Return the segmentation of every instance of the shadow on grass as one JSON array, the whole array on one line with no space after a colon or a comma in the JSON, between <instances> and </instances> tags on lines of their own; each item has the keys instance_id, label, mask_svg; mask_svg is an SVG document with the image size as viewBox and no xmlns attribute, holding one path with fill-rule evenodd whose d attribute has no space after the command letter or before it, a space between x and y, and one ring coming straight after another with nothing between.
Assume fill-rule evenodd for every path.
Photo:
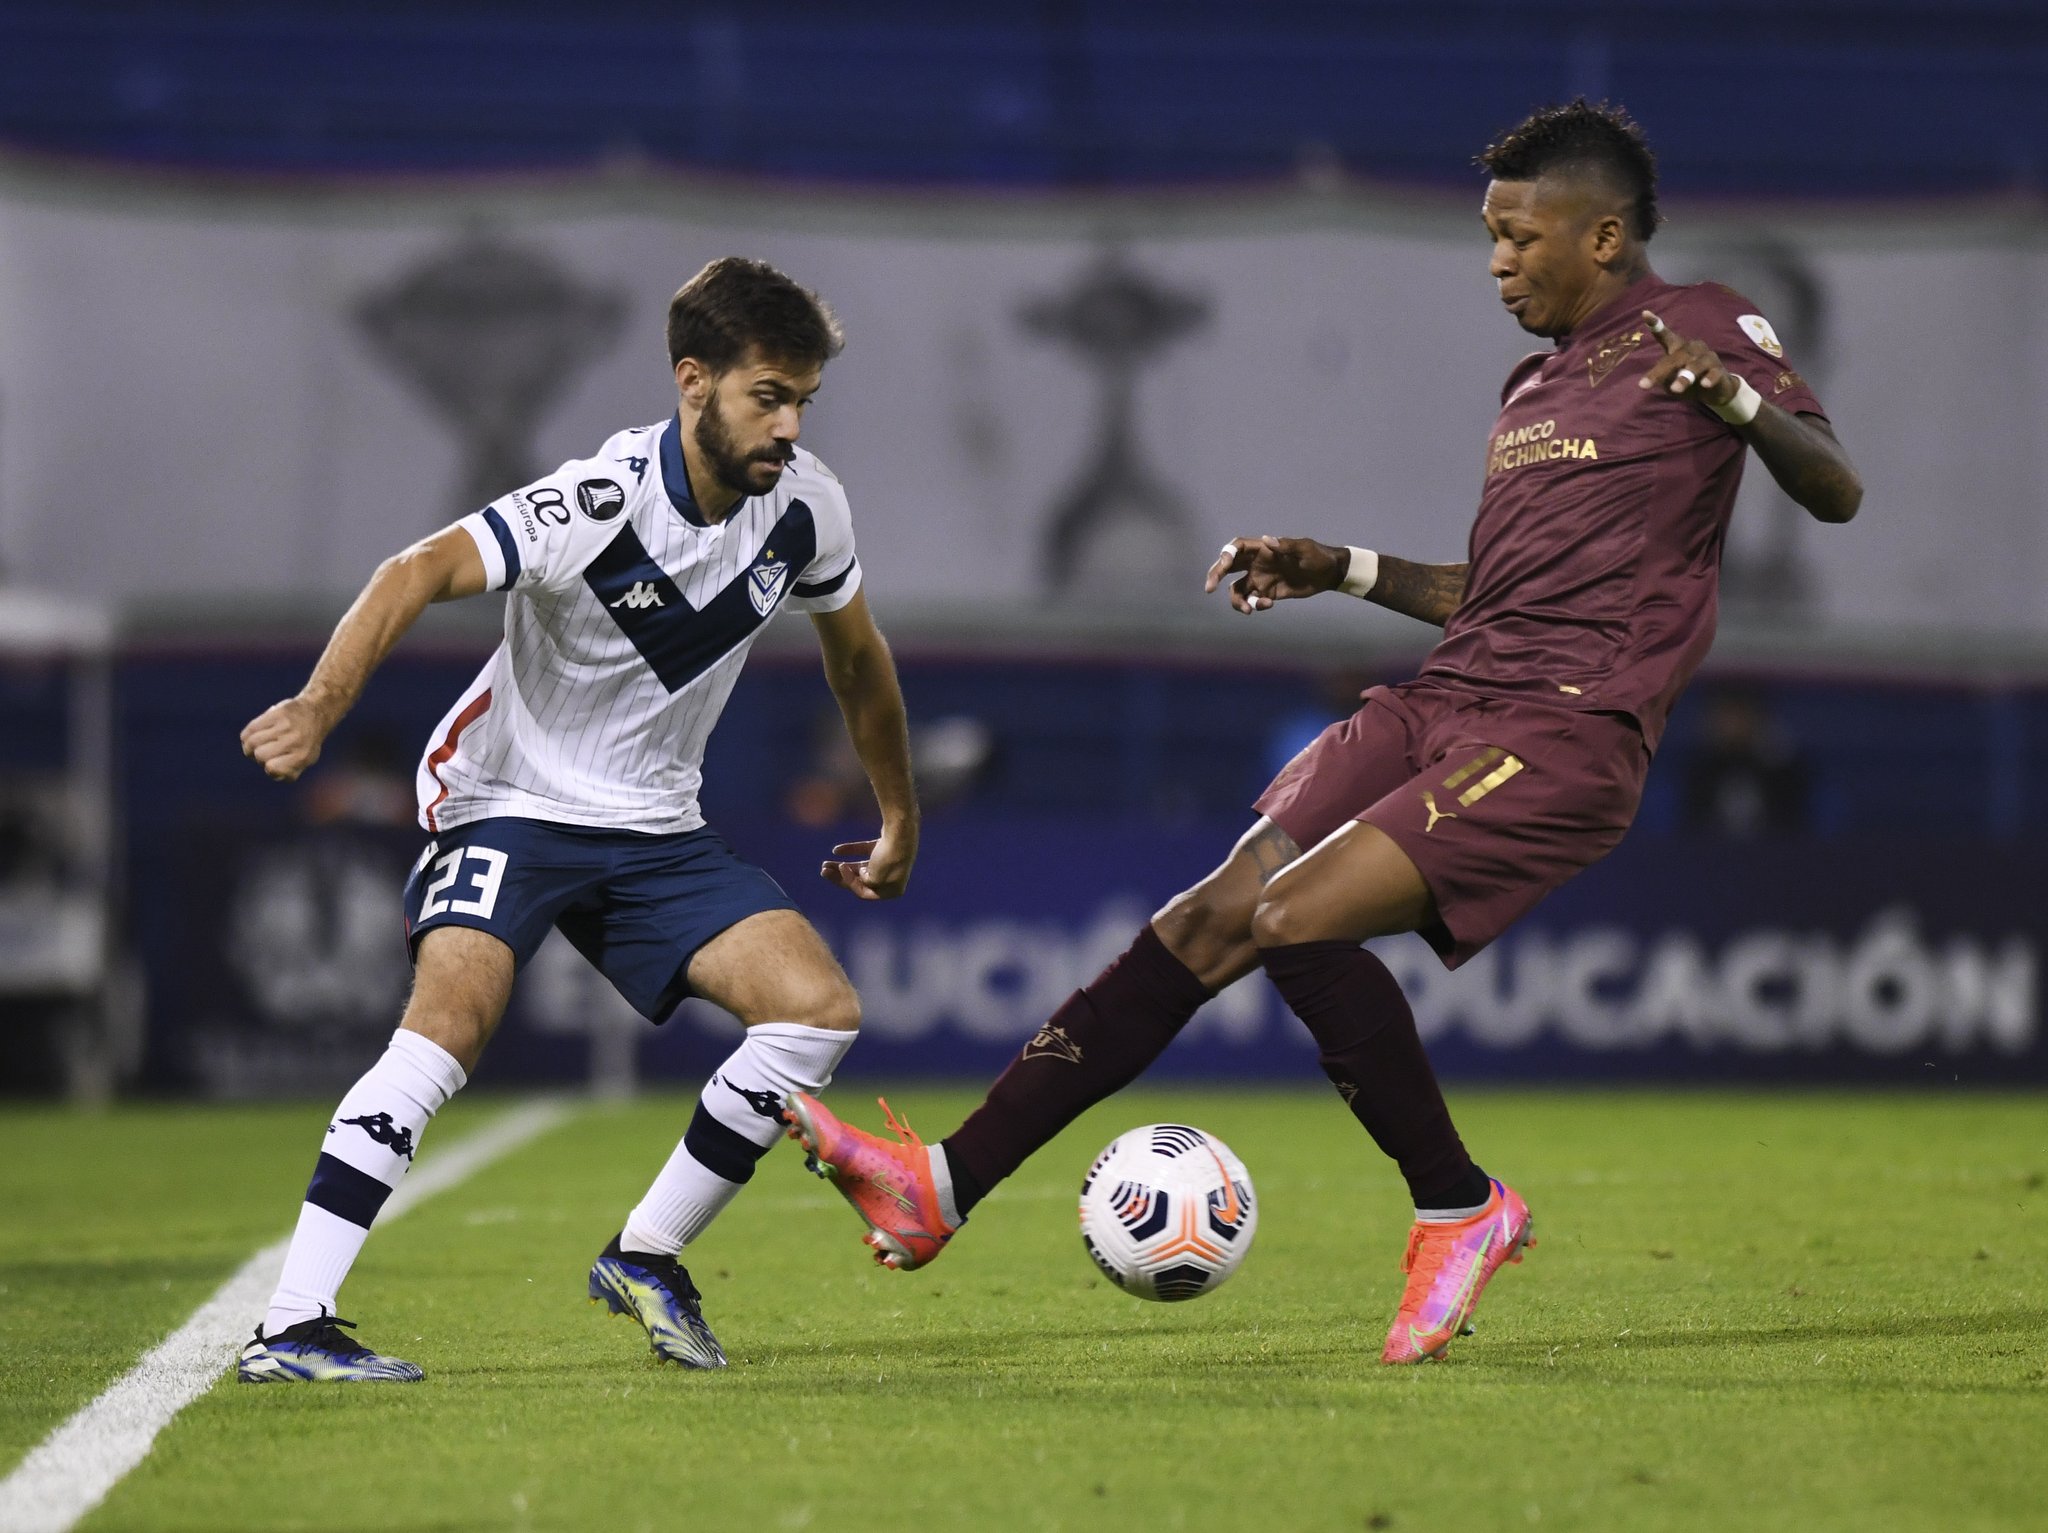
<instances>
[{"instance_id":1,"label":"shadow on grass","mask_svg":"<svg viewBox=\"0 0 2048 1533\"><path fill-rule=\"evenodd\" d=\"M1836 1340L1886 1340L1910 1343L1944 1339L1980 1340L1989 1335L2038 1335L2048 1338L2048 1308L2030 1307L2005 1310L1893 1316L1840 1317L1771 1327L1690 1328L1674 1330L1632 1330L1628 1335L1573 1336L1564 1341L1568 1346L1605 1348L1619 1340L1624 1351L1795 1345ZM1502 1343L1489 1349L1496 1354L1539 1358L1550 1354L1558 1343L1531 1340Z\"/></svg>"},{"instance_id":2,"label":"shadow on grass","mask_svg":"<svg viewBox=\"0 0 2048 1533\"><path fill-rule=\"evenodd\" d=\"M1991 1312L1833 1318L1803 1325L1647 1331L1615 1336L1515 1339L1481 1336L1459 1343L1446 1365L1420 1370L1382 1368L1376 1327L1301 1339L1259 1338L1235 1326L1088 1325L1065 1328L975 1328L953 1334L731 1346L734 1365L729 1371L697 1372L657 1361L620 1328L610 1336L485 1363L430 1363L427 1389L403 1391L407 1404L424 1406L443 1389L473 1396L499 1387L522 1394L569 1389L589 1399L622 1389L689 1390L733 1404L827 1397L873 1398L879 1393L998 1394L1006 1399L1075 1402L1150 1398L1198 1373L1205 1387L1273 1392L1275 1403L1322 1405L1328 1389L1398 1388L1423 1375L1491 1384L1530 1384L1612 1367L1638 1351L1647 1374L1610 1383L1701 1391L1862 1392L1902 1396L2048 1398L2039 1361L2017 1357L2008 1377L1982 1377L1983 1359L1942 1344L1999 1337L2048 1337L2048 1308L2024 1307ZM1887 1366L1888 1359L1840 1360L1834 1370L1787 1378L1784 1350L1848 1341L1891 1341L1910 1349L1897 1363L1923 1365L1930 1351L1968 1360L1980 1378L1929 1377ZM324 1408L336 1394L351 1401L371 1391L308 1391Z\"/></svg>"},{"instance_id":3,"label":"shadow on grass","mask_svg":"<svg viewBox=\"0 0 2048 1533\"><path fill-rule=\"evenodd\" d=\"M1141 1393L1190 1380L1190 1348L1201 1355L1200 1375L1210 1382L1312 1385L1376 1362L1378 1336L1361 1337L1355 1351L1333 1346L1328 1336L1312 1342L1266 1342L1227 1328L1179 1335L1190 1347L1158 1348L1161 1333L1090 1326L1052 1334L1043 1330L977 1331L943 1339L907 1338L839 1344L728 1345L734 1364L729 1370L689 1370L655 1359L647 1349L595 1337L588 1346L476 1363L435 1362L415 1348L414 1356L428 1371L427 1389L402 1391L408 1402L424 1399L442 1385L467 1391L499 1384L520 1391L564 1389L601 1391L672 1379L685 1386L764 1395L873 1394L879 1373L894 1387L927 1387L954 1394L980 1384L1008 1395L1071 1396L1127 1387ZM369 1395L367 1391L309 1391L305 1394Z\"/></svg>"}]
</instances>

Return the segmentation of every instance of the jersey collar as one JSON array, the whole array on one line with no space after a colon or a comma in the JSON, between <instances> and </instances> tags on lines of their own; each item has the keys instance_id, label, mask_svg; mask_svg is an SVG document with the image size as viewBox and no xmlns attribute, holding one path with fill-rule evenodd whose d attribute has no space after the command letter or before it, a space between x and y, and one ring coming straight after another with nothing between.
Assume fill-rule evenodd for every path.
<instances>
[{"instance_id":1,"label":"jersey collar","mask_svg":"<svg viewBox=\"0 0 2048 1533\"><path fill-rule=\"evenodd\" d=\"M685 521L699 528L709 527L693 498L681 443L681 425L678 411L664 429L659 442L659 460L663 487L672 506Z\"/></svg>"},{"instance_id":2,"label":"jersey collar","mask_svg":"<svg viewBox=\"0 0 2048 1533\"><path fill-rule=\"evenodd\" d=\"M1620 294L1589 316L1571 333L1555 340L1555 349L1561 352L1578 343L1602 335L1625 315L1632 319L1643 308L1648 306L1653 295L1667 286L1654 272L1649 272L1634 282Z\"/></svg>"}]
</instances>

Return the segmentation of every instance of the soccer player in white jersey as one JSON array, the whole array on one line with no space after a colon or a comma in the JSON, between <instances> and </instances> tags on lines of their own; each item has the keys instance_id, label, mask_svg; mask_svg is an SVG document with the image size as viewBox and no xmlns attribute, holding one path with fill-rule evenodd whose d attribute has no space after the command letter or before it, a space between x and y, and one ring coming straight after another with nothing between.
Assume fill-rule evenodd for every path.
<instances>
[{"instance_id":1,"label":"soccer player in white jersey","mask_svg":"<svg viewBox=\"0 0 2048 1533\"><path fill-rule=\"evenodd\" d=\"M660 1023L689 995L716 1001L748 1027L744 1040L706 1084L683 1139L589 1273L590 1297L641 1322L658 1357L704 1369L726 1363L680 1255L740 1189L778 1133L784 1096L823 1088L857 1034L859 999L824 942L769 876L741 860L705 823L697 799L704 746L757 632L782 607L812 616L829 680L882 812L877 839L835 847L822 876L861 899L890 899L906 887L919 836L904 709L891 657L866 605L843 487L797 440L803 413L844 336L824 303L770 266L731 257L708 264L672 300L666 328L678 407L668 422L619 432L598 450L385 561L340 623L305 688L247 725L242 748L275 780L298 778L386 654L430 602L507 591L504 642L434 733L419 770L420 822L430 838L404 890L415 987L387 1051L346 1095L328 1126L278 1288L237 1369L242 1380L419 1380L421 1369L356 1343L333 1313L339 1287L434 1112L465 1084L504 1011L517 968L558 928L645 1017Z\"/></svg>"}]
</instances>

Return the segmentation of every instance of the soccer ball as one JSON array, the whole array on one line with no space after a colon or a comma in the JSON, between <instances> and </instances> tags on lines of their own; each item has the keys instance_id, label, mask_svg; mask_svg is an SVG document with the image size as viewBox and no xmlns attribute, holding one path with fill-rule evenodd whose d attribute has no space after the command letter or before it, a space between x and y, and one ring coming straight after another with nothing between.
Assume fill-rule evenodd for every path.
<instances>
[{"instance_id":1,"label":"soccer ball","mask_svg":"<svg viewBox=\"0 0 2048 1533\"><path fill-rule=\"evenodd\" d=\"M1241 1263L1252 1242L1257 1222L1257 1206L1247 1169L1224 1143L1195 1127L1155 1123L1119 1135L1095 1160L1083 1182L1079 1204L1080 1231L1088 1252L1109 1279L1130 1295L1168 1302L1191 1299L1219 1287Z\"/></svg>"}]
</instances>

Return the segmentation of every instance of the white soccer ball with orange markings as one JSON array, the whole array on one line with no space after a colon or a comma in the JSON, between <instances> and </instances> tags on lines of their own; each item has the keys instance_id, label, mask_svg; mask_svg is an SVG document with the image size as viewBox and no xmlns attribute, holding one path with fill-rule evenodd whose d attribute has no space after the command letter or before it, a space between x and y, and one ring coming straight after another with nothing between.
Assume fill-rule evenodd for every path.
<instances>
[{"instance_id":1,"label":"white soccer ball with orange markings","mask_svg":"<svg viewBox=\"0 0 2048 1533\"><path fill-rule=\"evenodd\" d=\"M1117 1137L1095 1160L1083 1182L1079 1205L1081 1235L1090 1255L1112 1282L1136 1297L1170 1302L1195 1298L1220 1286L1240 1265L1251 1244L1257 1225L1257 1204L1247 1169L1222 1141L1192 1126L1156 1123L1131 1130Z\"/></svg>"}]
</instances>

